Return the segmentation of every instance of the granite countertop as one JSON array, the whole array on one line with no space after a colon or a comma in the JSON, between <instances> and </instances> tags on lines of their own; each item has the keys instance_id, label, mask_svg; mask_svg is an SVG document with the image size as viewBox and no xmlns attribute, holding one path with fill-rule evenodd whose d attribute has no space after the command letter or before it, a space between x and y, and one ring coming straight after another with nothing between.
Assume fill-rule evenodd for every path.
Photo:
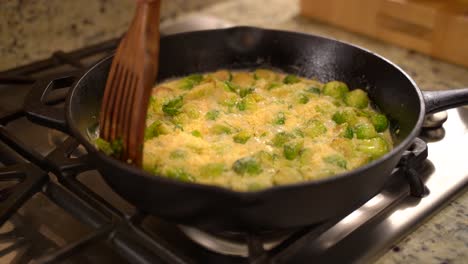
<instances>
[{"instance_id":1,"label":"granite countertop","mask_svg":"<svg viewBox=\"0 0 468 264\"><path fill-rule=\"evenodd\" d=\"M29 3L18 0L3 2L0 11L0 71L50 56L51 52L60 49L67 51L120 36L126 29L133 13L133 3L128 0L85 0L79 1L39 0ZM468 86L468 69L441 61L424 55L339 29L319 22L300 17L298 0L271 0L267 2L259 0L196 1L174 0L163 2L163 19L167 21L182 15L188 15L187 11L197 7L196 13L208 15L227 20L235 24L265 27L312 33L330 37L356 44L382 55L399 65L417 82L421 89L428 90L459 88ZM376 263L464 263L468 258L468 193L465 192L391 248L383 256L378 259ZM199 9L202 3L212 5Z\"/></svg>"}]
</instances>

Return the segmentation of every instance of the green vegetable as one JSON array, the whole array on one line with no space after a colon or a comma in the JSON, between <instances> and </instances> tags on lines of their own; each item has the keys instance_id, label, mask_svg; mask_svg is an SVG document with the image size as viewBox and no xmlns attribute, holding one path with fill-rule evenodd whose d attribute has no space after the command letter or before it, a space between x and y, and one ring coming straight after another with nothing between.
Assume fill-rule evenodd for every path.
<instances>
[{"instance_id":1,"label":"green vegetable","mask_svg":"<svg viewBox=\"0 0 468 264\"><path fill-rule=\"evenodd\" d=\"M366 123L361 123L363 124L358 124L355 129L356 137L359 139L367 139L372 138L377 136L377 133L374 127L370 124Z\"/></svg>"},{"instance_id":2,"label":"green vegetable","mask_svg":"<svg viewBox=\"0 0 468 264\"><path fill-rule=\"evenodd\" d=\"M211 110L206 113L205 118L208 120L216 120L218 117L220 113L220 111L216 110Z\"/></svg>"},{"instance_id":3,"label":"green vegetable","mask_svg":"<svg viewBox=\"0 0 468 264\"><path fill-rule=\"evenodd\" d=\"M276 185L281 185L294 183L299 182L304 179L303 178L303 177L299 170L295 168L289 167L284 167L280 168L278 173L273 176L273 183Z\"/></svg>"},{"instance_id":4,"label":"green vegetable","mask_svg":"<svg viewBox=\"0 0 468 264\"><path fill-rule=\"evenodd\" d=\"M181 130L179 131L184 131L184 129L182 125L183 124L178 123L174 123L174 130L173 128L174 131Z\"/></svg>"},{"instance_id":5,"label":"green vegetable","mask_svg":"<svg viewBox=\"0 0 468 264\"><path fill-rule=\"evenodd\" d=\"M256 158L252 157L246 157L239 159L233 163L232 168L236 173L242 175L246 174L253 175L260 174L262 171L261 165L259 163Z\"/></svg>"},{"instance_id":6,"label":"green vegetable","mask_svg":"<svg viewBox=\"0 0 468 264\"><path fill-rule=\"evenodd\" d=\"M342 168L345 169L347 168L347 162L345 158L340 155L331 155L329 156L323 158L323 159L326 163L334 165Z\"/></svg>"},{"instance_id":7,"label":"green vegetable","mask_svg":"<svg viewBox=\"0 0 468 264\"><path fill-rule=\"evenodd\" d=\"M211 132L218 135L223 134L231 134L232 132L230 127L223 125L219 124L215 124L211 129Z\"/></svg>"},{"instance_id":8,"label":"green vegetable","mask_svg":"<svg viewBox=\"0 0 468 264\"><path fill-rule=\"evenodd\" d=\"M295 137L294 136L288 133L284 132L280 132L276 134L272 140L273 145L277 147L281 147L287 142L291 139Z\"/></svg>"},{"instance_id":9,"label":"green vegetable","mask_svg":"<svg viewBox=\"0 0 468 264\"><path fill-rule=\"evenodd\" d=\"M233 141L240 144L245 144L251 137L251 136L248 132L244 131L242 131L237 134L233 136Z\"/></svg>"},{"instance_id":10,"label":"green vegetable","mask_svg":"<svg viewBox=\"0 0 468 264\"><path fill-rule=\"evenodd\" d=\"M295 142L293 143L289 143L284 145L283 148L283 154L286 159L291 160L295 159L300 153L302 149L303 145L303 143L301 142Z\"/></svg>"},{"instance_id":11,"label":"green vegetable","mask_svg":"<svg viewBox=\"0 0 468 264\"><path fill-rule=\"evenodd\" d=\"M326 127L321 121L317 120L310 120L307 122L307 126L304 130L304 134L308 136L309 137L314 138L321 135L326 133L327 132L327 128Z\"/></svg>"},{"instance_id":12,"label":"green vegetable","mask_svg":"<svg viewBox=\"0 0 468 264\"><path fill-rule=\"evenodd\" d=\"M299 103L304 104L308 103L309 102L309 98L304 94L300 94L299 97Z\"/></svg>"},{"instance_id":13,"label":"green vegetable","mask_svg":"<svg viewBox=\"0 0 468 264\"><path fill-rule=\"evenodd\" d=\"M341 133L341 136L345 138L352 139L354 135L354 132L352 128L348 126L347 126L345 130Z\"/></svg>"},{"instance_id":14,"label":"green vegetable","mask_svg":"<svg viewBox=\"0 0 468 264\"><path fill-rule=\"evenodd\" d=\"M270 153L264 150L261 150L255 154L255 156L258 160L260 162L263 164L270 164L274 162L277 158L277 155L275 154Z\"/></svg>"},{"instance_id":15,"label":"green vegetable","mask_svg":"<svg viewBox=\"0 0 468 264\"><path fill-rule=\"evenodd\" d=\"M200 168L200 176L208 178L209 177L217 177L221 175L223 173L225 166L223 163L208 163Z\"/></svg>"},{"instance_id":16,"label":"green vegetable","mask_svg":"<svg viewBox=\"0 0 468 264\"><path fill-rule=\"evenodd\" d=\"M196 130L192 131L191 133L193 136L201 138L202 136L200 131Z\"/></svg>"},{"instance_id":17,"label":"green vegetable","mask_svg":"<svg viewBox=\"0 0 468 264\"><path fill-rule=\"evenodd\" d=\"M284 125L285 123L286 118L284 113L283 112L279 112L276 117L274 121L273 122L274 124L279 125Z\"/></svg>"},{"instance_id":18,"label":"green vegetable","mask_svg":"<svg viewBox=\"0 0 468 264\"><path fill-rule=\"evenodd\" d=\"M255 89L256 88L251 87L249 88L243 88L239 90L239 95L242 99L243 98L249 94L253 93Z\"/></svg>"},{"instance_id":19,"label":"green vegetable","mask_svg":"<svg viewBox=\"0 0 468 264\"><path fill-rule=\"evenodd\" d=\"M257 191L265 188L269 186L265 186L257 182L253 182L255 183L249 183L247 187L248 191Z\"/></svg>"},{"instance_id":20,"label":"green vegetable","mask_svg":"<svg viewBox=\"0 0 468 264\"><path fill-rule=\"evenodd\" d=\"M159 135L168 134L169 132L166 127L166 126L163 125L161 121L157 120L151 124L147 127L146 126L144 138L145 141L159 136Z\"/></svg>"},{"instance_id":21,"label":"green vegetable","mask_svg":"<svg viewBox=\"0 0 468 264\"><path fill-rule=\"evenodd\" d=\"M311 86L312 87L310 87L305 91L307 92L315 94L320 94L321 90L319 88Z\"/></svg>"},{"instance_id":22,"label":"green vegetable","mask_svg":"<svg viewBox=\"0 0 468 264\"><path fill-rule=\"evenodd\" d=\"M162 111L166 114L170 116L174 116L179 114L181 112L180 109L182 108L183 104L183 97L181 96L179 96L175 98L164 103L162 107Z\"/></svg>"},{"instance_id":23,"label":"green vegetable","mask_svg":"<svg viewBox=\"0 0 468 264\"><path fill-rule=\"evenodd\" d=\"M355 112L353 110L349 109L344 109L346 110L338 111L332 116L332 119L335 123L340 124L347 123L351 125L353 125L355 124L357 120L357 116Z\"/></svg>"},{"instance_id":24,"label":"green vegetable","mask_svg":"<svg viewBox=\"0 0 468 264\"><path fill-rule=\"evenodd\" d=\"M233 92L237 94L239 92L240 88L241 87L236 84L235 84L230 81L225 81L224 84L226 89L229 91Z\"/></svg>"},{"instance_id":25,"label":"green vegetable","mask_svg":"<svg viewBox=\"0 0 468 264\"><path fill-rule=\"evenodd\" d=\"M323 94L339 99L342 99L349 90L348 86L345 83L337 81L333 81L326 83L323 88Z\"/></svg>"},{"instance_id":26,"label":"green vegetable","mask_svg":"<svg viewBox=\"0 0 468 264\"><path fill-rule=\"evenodd\" d=\"M371 117L371 121L376 131L380 133L380 132L384 132L387 129L389 124L388 120L385 115L381 114L376 114Z\"/></svg>"},{"instance_id":27,"label":"green vegetable","mask_svg":"<svg viewBox=\"0 0 468 264\"><path fill-rule=\"evenodd\" d=\"M203 79L203 75L199 74L193 74L182 79L180 84L179 88L185 90L190 90L195 86L199 84Z\"/></svg>"},{"instance_id":28,"label":"green vegetable","mask_svg":"<svg viewBox=\"0 0 468 264\"><path fill-rule=\"evenodd\" d=\"M200 112L192 106L190 107L189 107L184 111L187 115L188 117L192 119L196 119L200 117Z\"/></svg>"},{"instance_id":29,"label":"green vegetable","mask_svg":"<svg viewBox=\"0 0 468 264\"><path fill-rule=\"evenodd\" d=\"M304 137L304 133L301 129L297 128L293 129L294 136L295 135L302 138Z\"/></svg>"},{"instance_id":30,"label":"green vegetable","mask_svg":"<svg viewBox=\"0 0 468 264\"><path fill-rule=\"evenodd\" d=\"M355 107L361 109L362 109L367 107L369 103L369 99L366 92L360 89L356 89L346 94L344 98L344 102L349 106Z\"/></svg>"},{"instance_id":31,"label":"green vegetable","mask_svg":"<svg viewBox=\"0 0 468 264\"><path fill-rule=\"evenodd\" d=\"M109 142L101 138L97 138L95 141L95 143L98 149L105 153L107 155L113 155L114 151Z\"/></svg>"},{"instance_id":32,"label":"green vegetable","mask_svg":"<svg viewBox=\"0 0 468 264\"><path fill-rule=\"evenodd\" d=\"M169 178L181 181L188 182L192 182L194 181L194 177L190 174L186 172L185 171L183 168L177 168L173 169L170 169L165 172L165 175Z\"/></svg>"},{"instance_id":33,"label":"green vegetable","mask_svg":"<svg viewBox=\"0 0 468 264\"><path fill-rule=\"evenodd\" d=\"M300 82L300 80L297 76L293 75L288 75L283 79L283 83L288 84L292 84Z\"/></svg>"},{"instance_id":34,"label":"green vegetable","mask_svg":"<svg viewBox=\"0 0 468 264\"><path fill-rule=\"evenodd\" d=\"M379 137L375 137L375 138L360 140L357 145L357 150L367 154L369 154L372 159L376 159L382 156L386 153L388 152L388 147L387 143L383 138Z\"/></svg>"},{"instance_id":35,"label":"green vegetable","mask_svg":"<svg viewBox=\"0 0 468 264\"><path fill-rule=\"evenodd\" d=\"M169 157L172 159L183 159L185 158L187 153L186 152L186 151L179 149L177 149L171 152Z\"/></svg>"},{"instance_id":36,"label":"green vegetable","mask_svg":"<svg viewBox=\"0 0 468 264\"><path fill-rule=\"evenodd\" d=\"M242 111L246 110L247 106L246 101L243 99L236 103L236 106L239 111Z\"/></svg>"},{"instance_id":37,"label":"green vegetable","mask_svg":"<svg viewBox=\"0 0 468 264\"><path fill-rule=\"evenodd\" d=\"M281 84L274 82L272 83L271 83L267 86L267 90L271 90L276 88L280 86L281 86Z\"/></svg>"}]
</instances>

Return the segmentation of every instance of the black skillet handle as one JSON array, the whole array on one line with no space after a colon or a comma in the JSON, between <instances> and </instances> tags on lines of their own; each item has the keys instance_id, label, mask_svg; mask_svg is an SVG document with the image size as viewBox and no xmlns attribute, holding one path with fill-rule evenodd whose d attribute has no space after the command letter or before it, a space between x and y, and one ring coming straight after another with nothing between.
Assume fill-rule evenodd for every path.
<instances>
[{"instance_id":1,"label":"black skillet handle","mask_svg":"<svg viewBox=\"0 0 468 264\"><path fill-rule=\"evenodd\" d=\"M65 116L65 111L64 107L58 107L57 104L64 101L68 91L66 88L71 87L81 74L77 72L74 72L69 74L58 77L52 77L43 79L36 82L27 96L24 103L24 110L28 119L33 122L62 131L63 132L68 133L68 128Z\"/></svg>"},{"instance_id":2,"label":"black skillet handle","mask_svg":"<svg viewBox=\"0 0 468 264\"><path fill-rule=\"evenodd\" d=\"M429 114L441 111L460 106L464 105L468 105L468 87L463 89L450 90L436 91L423 91L423 95L426 107L426 114Z\"/></svg>"}]
</instances>

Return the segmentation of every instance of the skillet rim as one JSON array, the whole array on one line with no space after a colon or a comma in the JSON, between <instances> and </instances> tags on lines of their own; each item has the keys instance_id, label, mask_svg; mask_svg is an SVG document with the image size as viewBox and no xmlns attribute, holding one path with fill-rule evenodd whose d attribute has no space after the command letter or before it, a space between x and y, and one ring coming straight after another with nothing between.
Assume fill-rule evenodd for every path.
<instances>
[{"instance_id":1,"label":"skillet rim","mask_svg":"<svg viewBox=\"0 0 468 264\"><path fill-rule=\"evenodd\" d=\"M411 84L415 90L419 100L420 106L418 119L410 134L389 152L383 156L367 164L353 170L320 179L300 182L270 187L256 191L238 191L214 185L202 184L194 182L188 183L168 178L163 176L152 174L144 170L125 163L106 155L97 149L90 141L89 137L83 135L73 121L72 117L71 101L80 83L98 67L112 58L115 53L105 57L88 69L73 85L70 92L68 93L65 105L65 115L68 127L73 135L79 139L80 143L84 145L88 152L91 152L96 155L101 159L120 170L126 170L133 174L137 174L148 179L156 184L160 181L167 183L178 185L182 187L195 188L205 191L223 193L226 195L237 196L241 199L251 199L274 192L290 190L296 188L323 184L328 182L342 179L346 177L350 177L355 174L359 174L372 167L387 161L391 157L408 148L412 141L419 134L425 114L425 102L422 92L415 82L404 70L388 59L378 54L360 46L335 39L318 35L286 30L280 30L246 26L235 26L226 28L194 31L179 33L161 37L161 41L175 37L194 34L202 32L206 33L213 32L225 32L238 30L251 31L257 31L286 34L291 34L306 37L313 37L323 40L337 43L357 49L376 57L399 71Z\"/></svg>"}]
</instances>

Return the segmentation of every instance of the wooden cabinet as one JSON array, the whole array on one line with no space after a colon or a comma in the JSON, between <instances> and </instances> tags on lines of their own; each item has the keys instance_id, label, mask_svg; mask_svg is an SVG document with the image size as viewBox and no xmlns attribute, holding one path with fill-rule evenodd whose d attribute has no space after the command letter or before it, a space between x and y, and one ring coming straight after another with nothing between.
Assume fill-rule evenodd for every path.
<instances>
[{"instance_id":1,"label":"wooden cabinet","mask_svg":"<svg viewBox=\"0 0 468 264\"><path fill-rule=\"evenodd\" d=\"M325 22L344 28L351 31L375 37L388 42L419 51L426 54L458 64L468 66L468 0L325 0L301 0L301 14Z\"/></svg>"}]
</instances>

